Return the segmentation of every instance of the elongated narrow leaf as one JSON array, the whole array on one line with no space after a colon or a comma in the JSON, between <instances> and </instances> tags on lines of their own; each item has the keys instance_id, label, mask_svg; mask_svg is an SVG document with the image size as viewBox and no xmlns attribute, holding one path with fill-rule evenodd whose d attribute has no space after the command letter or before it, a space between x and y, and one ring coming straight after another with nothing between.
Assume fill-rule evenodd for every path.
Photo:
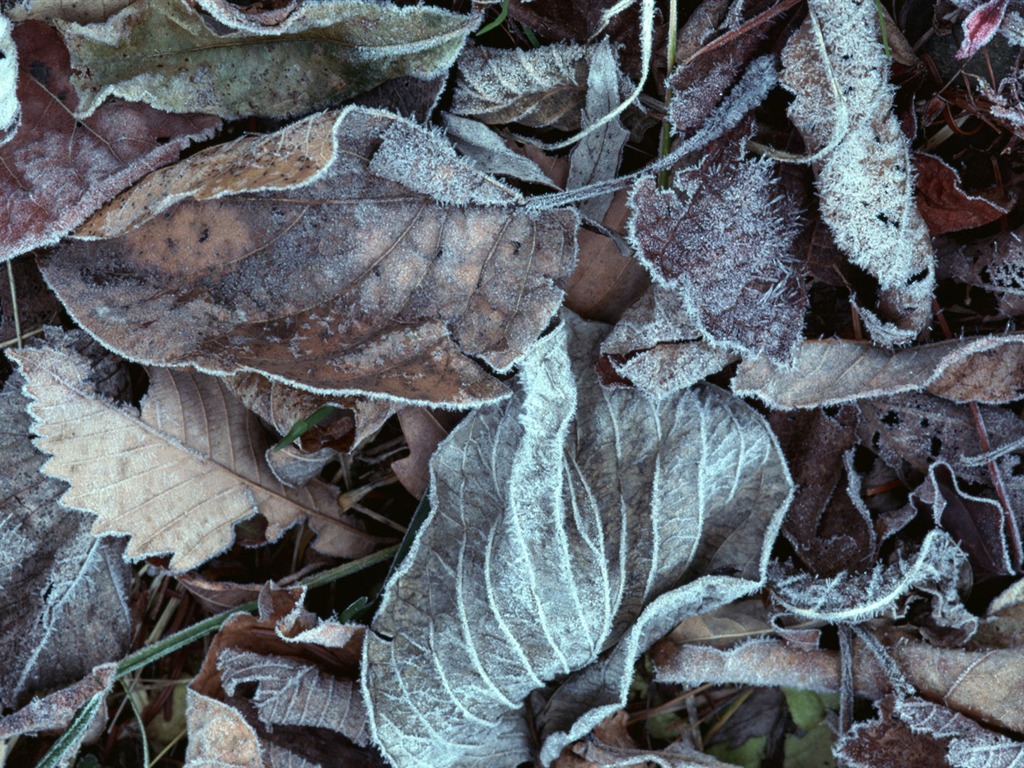
<instances>
[{"instance_id":1,"label":"elongated narrow leaf","mask_svg":"<svg viewBox=\"0 0 1024 768\"><path fill-rule=\"evenodd\" d=\"M519 194L460 160L440 136L388 113L355 107L319 115L267 136L251 137L195 156L135 187L90 221L83 233L113 240L66 243L42 265L47 279L78 321L106 345L129 359L160 365L187 366L222 375L251 370L307 390L327 394L370 394L424 403L476 404L503 398L509 390L472 358L479 358L497 370L508 370L550 322L575 261L577 214L563 209L532 214L514 205Z\"/></svg>"},{"instance_id":2,"label":"elongated narrow leaf","mask_svg":"<svg viewBox=\"0 0 1024 768\"><path fill-rule=\"evenodd\" d=\"M788 113L818 160L816 167L822 215L839 247L851 261L878 282L878 305L860 308L873 340L886 346L910 341L930 318L932 292L935 286L934 261L928 230L915 204L912 162L909 145L892 110L892 91L888 83L889 63L880 40L879 16L874 3L857 0L812 0L809 4L809 17L784 49L782 82L795 96Z\"/></svg>"},{"instance_id":3,"label":"elongated narrow leaf","mask_svg":"<svg viewBox=\"0 0 1024 768\"><path fill-rule=\"evenodd\" d=\"M835 340L803 342L792 368L781 368L764 359L743 361L732 384L733 391L742 396L757 396L776 409L811 408L868 398L922 390L959 402L1007 403L1024 397L1024 336L1011 335L940 342L892 352L862 342Z\"/></svg>"},{"instance_id":4,"label":"elongated narrow leaf","mask_svg":"<svg viewBox=\"0 0 1024 768\"><path fill-rule=\"evenodd\" d=\"M173 112L200 111L231 119L248 116L290 117L329 107L396 77L410 75L429 78L448 70L476 22L475 18L425 6L401 8L388 3L359 0L332 0L302 3L284 22L268 29L244 20L244 15L212 0L200 1L200 8L213 10L229 31L219 35L197 10L181 0L141 0L100 25L62 25L76 75L71 80L81 96L79 111L88 116L109 96L118 96Z\"/></svg>"},{"instance_id":5,"label":"elongated narrow leaf","mask_svg":"<svg viewBox=\"0 0 1024 768\"><path fill-rule=\"evenodd\" d=\"M636 656L692 609L731 601L759 585L791 486L778 446L760 415L718 388L706 387L656 401L635 390L603 390L593 370L607 326L583 322L566 312L562 326L534 346L522 369L523 386L506 406L481 409L462 422L436 452L432 465L431 515L406 560L390 582L365 647L363 682L374 738L395 766L513 765L532 754L522 705L526 695L548 681L583 669L578 681L545 717L542 759L548 761L623 704Z\"/></svg>"},{"instance_id":6,"label":"elongated narrow leaf","mask_svg":"<svg viewBox=\"0 0 1024 768\"><path fill-rule=\"evenodd\" d=\"M126 533L132 536L126 555L133 558L171 551L171 569L188 571L226 549L233 542L233 523L260 513L268 520L267 538L274 541L288 527L308 517L320 535L313 547L328 554L356 558L372 551L378 540L345 522L338 513L335 493L325 484L312 483L301 489L288 489L273 477L262 455L271 442L258 420L237 401L218 378L158 368L150 371L150 388L140 414L100 397L88 381L89 363L60 340L51 345L9 353L25 374L39 448L54 456L44 467L45 473L72 483L62 503L97 515L93 533Z\"/></svg>"}]
</instances>

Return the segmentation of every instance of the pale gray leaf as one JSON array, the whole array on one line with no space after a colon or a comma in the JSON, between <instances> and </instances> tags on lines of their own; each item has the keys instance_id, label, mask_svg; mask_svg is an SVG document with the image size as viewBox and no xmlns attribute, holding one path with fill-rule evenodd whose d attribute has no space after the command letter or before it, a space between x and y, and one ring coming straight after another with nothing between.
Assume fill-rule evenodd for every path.
<instances>
[{"instance_id":1,"label":"pale gray leaf","mask_svg":"<svg viewBox=\"0 0 1024 768\"><path fill-rule=\"evenodd\" d=\"M629 135L618 117L614 117L585 135L570 153L567 189L572 189L615 178L618 172L623 150ZM588 50L589 67L586 100L581 121L583 131L598 123L621 104L620 87L621 74L613 47L607 38ZM611 203L612 194L608 193L583 201L580 206L580 213L594 221L602 221Z\"/></svg>"},{"instance_id":2,"label":"pale gray leaf","mask_svg":"<svg viewBox=\"0 0 1024 768\"><path fill-rule=\"evenodd\" d=\"M535 128L552 127L573 132L579 128L587 78L587 46L569 43L557 43L526 51L517 49L508 50L479 47L466 48L457 61L459 73L451 112L464 117L471 117L491 125L502 125L514 122Z\"/></svg>"},{"instance_id":3,"label":"pale gray leaf","mask_svg":"<svg viewBox=\"0 0 1024 768\"><path fill-rule=\"evenodd\" d=\"M1007 403L1020 399L1024 393L1024 336L1008 335L944 341L892 352L864 342L845 340L803 341L792 366L781 367L766 359L749 359L742 362L732 383L733 392L744 397L758 397L773 408L789 409L828 406L863 399L925 389L932 393L957 402Z\"/></svg>"},{"instance_id":4,"label":"pale gray leaf","mask_svg":"<svg viewBox=\"0 0 1024 768\"><path fill-rule=\"evenodd\" d=\"M17 95L18 66L17 51L11 34L12 28L10 21L4 16L0 14L0 146L6 143L16 132L20 120L21 110Z\"/></svg>"},{"instance_id":5,"label":"pale gray leaf","mask_svg":"<svg viewBox=\"0 0 1024 768\"><path fill-rule=\"evenodd\" d=\"M602 344L601 351L615 372L654 397L663 397L691 386L707 376L717 372L738 357L727 349L711 345L698 330L696 321L673 290L654 283L625 313Z\"/></svg>"},{"instance_id":6,"label":"pale gray leaf","mask_svg":"<svg viewBox=\"0 0 1024 768\"><path fill-rule=\"evenodd\" d=\"M26 694L57 688L73 683L89 673L96 665L117 659L129 649L132 621L128 603L132 572L123 559L124 541L111 538L96 538L91 535L92 516L63 507L58 501L68 484L40 472L46 458L33 447L27 396L22 393L23 378L15 373L0 393L0 450L6 471L0 476L0 708L8 709L22 703Z\"/></svg>"},{"instance_id":7,"label":"pale gray leaf","mask_svg":"<svg viewBox=\"0 0 1024 768\"><path fill-rule=\"evenodd\" d=\"M357 684L351 680L343 680L323 672L316 667L293 658L263 654L226 647L217 656L217 667L221 675L221 683L228 696L233 696L238 685L256 682L257 688L253 698L260 720L269 725L288 725L330 729L343 735L357 745L364 746L369 742L366 720L366 712Z\"/></svg>"},{"instance_id":8,"label":"pale gray leaf","mask_svg":"<svg viewBox=\"0 0 1024 768\"><path fill-rule=\"evenodd\" d=\"M477 169L485 173L511 178L548 187L557 187L535 162L526 156L511 149L495 131L480 122L449 113L444 113L443 117L449 139L455 144L461 154L473 161Z\"/></svg>"},{"instance_id":9,"label":"pale gray leaf","mask_svg":"<svg viewBox=\"0 0 1024 768\"><path fill-rule=\"evenodd\" d=\"M576 672L545 725L541 759L548 761L624 703L636 657L687 614L736 599L761 585L769 552L791 494L791 483L776 441L760 415L720 389L706 386L657 401L633 389L603 390L593 369L607 327L564 314L562 325L531 348L521 372L521 386L507 403L479 410L463 421L436 452L432 464L431 516L389 586L364 648L363 686L375 741L396 766L503 765L529 759L532 748L522 710L525 697L552 679Z\"/></svg>"}]
</instances>

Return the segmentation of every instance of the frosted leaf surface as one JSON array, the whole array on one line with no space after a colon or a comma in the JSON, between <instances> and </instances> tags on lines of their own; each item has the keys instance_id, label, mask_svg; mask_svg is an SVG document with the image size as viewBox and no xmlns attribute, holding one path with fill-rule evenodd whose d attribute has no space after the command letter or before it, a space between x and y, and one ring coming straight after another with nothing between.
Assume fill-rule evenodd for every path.
<instances>
[{"instance_id":1,"label":"frosted leaf surface","mask_svg":"<svg viewBox=\"0 0 1024 768\"><path fill-rule=\"evenodd\" d=\"M529 158L512 150L492 129L480 122L449 113L444 113L443 117L448 137L456 146L461 154L473 161L478 169L486 173L512 178L549 187L555 186L538 164Z\"/></svg>"},{"instance_id":2,"label":"frosted leaf surface","mask_svg":"<svg viewBox=\"0 0 1024 768\"><path fill-rule=\"evenodd\" d=\"M25 22L15 27L12 37L18 49L17 97L23 115L16 133L0 146L0 262L56 242L112 197L149 172L176 159L190 142L211 137L221 120L207 115L166 115L141 104L115 103L104 106L86 120L76 121L77 98L69 82L70 70L68 55L57 31L38 22ZM15 92L0 88L3 98L13 98Z\"/></svg>"},{"instance_id":3,"label":"frosted leaf surface","mask_svg":"<svg viewBox=\"0 0 1024 768\"><path fill-rule=\"evenodd\" d=\"M764 161L724 159L720 156L705 159L699 167L674 173L673 189L661 191L652 177L638 180L629 201L634 214L630 221L630 234L638 256L658 283L671 289L711 343L788 364L802 335L806 300L792 251L797 231L795 206L782 194L770 163ZM722 269L726 257L730 268Z\"/></svg>"},{"instance_id":4,"label":"frosted leaf surface","mask_svg":"<svg viewBox=\"0 0 1024 768\"><path fill-rule=\"evenodd\" d=\"M63 244L43 265L45 277L80 324L123 357L157 365L190 366L223 376L250 370L306 390L328 395L364 394L426 404L472 405L503 398L509 390L474 357L498 370L508 370L552 320L575 262L577 213L567 210L532 212L517 207L474 204L455 207L370 170L374 166L398 174L386 160L398 151L393 144L437 136L388 113L351 106L342 112L317 115L270 135L248 137L194 156L135 187L95 217L84 232L113 239ZM499 190L508 188L459 159L436 167L431 189L450 202L471 189ZM372 164L386 134L392 145L382 160Z\"/></svg>"},{"instance_id":5,"label":"frosted leaf surface","mask_svg":"<svg viewBox=\"0 0 1024 768\"><path fill-rule=\"evenodd\" d=\"M601 346L602 355L617 374L654 397L662 397L687 388L708 376L718 372L737 357L726 349L712 346L699 332L692 317L671 289L654 284L625 313Z\"/></svg>"},{"instance_id":6,"label":"frosted leaf surface","mask_svg":"<svg viewBox=\"0 0 1024 768\"><path fill-rule=\"evenodd\" d=\"M472 47L464 50L457 63L459 74L451 111L455 114L493 125L502 125L513 122L536 128L551 127L568 131L578 130L585 101L588 66L588 50L586 46L568 43L555 43L527 51Z\"/></svg>"},{"instance_id":7,"label":"frosted leaf surface","mask_svg":"<svg viewBox=\"0 0 1024 768\"><path fill-rule=\"evenodd\" d=\"M891 352L865 343L843 340L803 341L792 367L783 368L763 359L742 361L732 382L732 391L741 396L756 396L772 407L786 409L826 406L867 398L921 390L958 402L1007 403L1024 397L1024 336L1011 335L946 341Z\"/></svg>"},{"instance_id":8,"label":"frosted leaf surface","mask_svg":"<svg viewBox=\"0 0 1024 768\"><path fill-rule=\"evenodd\" d=\"M229 30L218 35L196 10L180 0L141 0L100 25L61 24L75 73L71 80L82 99L77 109L87 117L110 96L148 103L155 108L171 112L199 111L230 119L252 116L277 118L292 117L329 107L398 76L412 75L428 79L448 70L476 22L473 17L424 6L400 8L389 3L360 0L330 0L302 3L282 23L268 28L238 19L241 15L209 0L198 4L221 11L218 18Z\"/></svg>"},{"instance_id":9,"label":"frosted leaf surface","mask_svg":"<svg viewBox=\"0 0 1024 768\"><path fill-rule=\"evenodd\" d=\"M616 116L585 136L573 149L570 155L567 189L572 189L615 178L618 172L624 146L630 135ZM612 44L606 39L588 50L589 67L585 105L580 127L584 131L617 108L623 102L620 93L620 72ZM579 209L583 215L597 222L601 222L611 205L612 193L582 201Z\"/></svg>"},{"instance_id":10,"label":"frosted leaf surface","mask_svg":"<svg viewBox=\"0 0 1024 768\"><path fill-rule=\"evenodd\" d=\"M122 558L124 543L111 538L98 539L89 534L90 517L62 507L58 501L67 484L39 473L46 458L33 447L27 397L20 391L25 380L15 373L0 393L0 453L4 458L5 473L0 477L0 710L16 707L27 693L51 690L77 681L100 663L112 661L129 651L131 636L131 614L127 604L131 583L131 570Z\"/></svg>"},{"instance_id":11,"label":"frosted leaf surface","mask_svg":"<svg viewBox=\"0 0 1024 768\"><path fill-rule=\"evenodd\" d=\"M913 170L909 145L892 110L893 91L888 82L889 61L881 44L876 5L864 0L813 0L809 5L809 17L783 50L782 84L796 96L787 111L815 158L821 213L839 247L850 261L879 282L879 306L863 308L878 320L874 339L887 346L910 341L929 319L934 285L934 259L928 231L915 203Z\"/></svg>"},{"instance_id":12,"label":"frosted leaf surface","mask_svg":"<svg viewBox=\"0 0 1024 768\"><path fill-rule=\"evenodd\" d=\"M239 650L229 647L222 650L216 660L222 686L229 697L234 695L237 686L256 682L257 688L253 698L260 720L269 725L287 725L326 728L340 733L361 746L368 743L369 735L366 729L366 712L357 683L352 680L344 680L323 672L313 665L288 657Z\"/></svg>"},{"instance_id":13,"label":"frosted leaf surface","mask_svg":"<svg viewBox=\"0 0 1024 768\"><path fill-rule=\"evenodd\" d=\"M564 313L562 325L532 347L521 369L522 386L505 405L485 407L467 417L438 449L432 461L431 515L398 573L391 580L364 647L363 684L375 740L395 766L425 766L514 764L532 753L523 709L525 696L548 681L576 671L571 689L545 721L542 759L546 764L624 702L636 657L652 642L700 605L727 603L758 587L792 487L776 442L762 418L744 403L711 386L656 401L635 390L603 390L593 370L607 327Z\"/></svg>"},{"instance_id":14,"label":"frosted leaf surface","mask_svg":"<svg viewBox=\"0 0 1024 768\"><path fill-rule=\"evenodd\" d=\"M61 338L48 345L9 353L26 377L37 447L53 456L43 467L46 474L72 483L60 502L70 507L97 514L92 533L124 533L132 536L126 554L134 559L171 551L170 569L187 571L227 549L233 541L233 524L259 513L267 519L266 539L276 541L287 527L307 518L319 536L312 546L325 554L353 558L369 554L379 541L340 516L335 493L327 484L313 483L302 489L287 489L274 478L262 457L271 440L257 419L243 407L217 378L166 369L150 369L150 388L139 413L101 397L89 381L89 363Z\"/></svg>"},{"instance_id":15,"label":"frosted leaf surface","mask_svg":"<svg viewBox=\"0 0 1024 768\"><path fill-rule=\"evenodd\" d=\"M21 110L17 93L18 69L18 61L17 50L12 35L12 26L9 20L4 16L0 15L0 146L10 139L17 127L20 117Z\"/></svg>"}]
</instances>

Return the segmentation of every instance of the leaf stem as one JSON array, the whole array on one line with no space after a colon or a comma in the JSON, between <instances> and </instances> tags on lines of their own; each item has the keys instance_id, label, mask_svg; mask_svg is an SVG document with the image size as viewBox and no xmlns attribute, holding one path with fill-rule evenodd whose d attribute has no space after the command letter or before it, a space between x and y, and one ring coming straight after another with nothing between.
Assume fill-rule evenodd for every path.
<instances>
[{"instance_id":1,"label":"leaf stem","mask_svg":"<svg viewBox=\"0 0 1024 768\"><path fill-rule=\"evenodd\" d=\"M677 0L669 0L669 25L667 49L667 67L665 95L665 102L669 107L662 121L659 151L659 158L664 158L670 153L671 145L671 125L670 121L671 109L672 89L670 83L674 69L678 35L678 13ZM658 185L661 190L668 190L671 185L671 169L666 169L659 174Z\"/></svg>"}]
</instances>

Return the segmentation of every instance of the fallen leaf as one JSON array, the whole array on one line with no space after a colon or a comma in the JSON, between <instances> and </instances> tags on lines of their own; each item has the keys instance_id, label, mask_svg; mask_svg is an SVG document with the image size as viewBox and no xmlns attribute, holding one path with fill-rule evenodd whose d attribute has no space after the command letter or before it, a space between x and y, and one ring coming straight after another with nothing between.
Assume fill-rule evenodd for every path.
<instances>
[{"instance_id":1,"label":"fallen leaf","mask_svg":"<svg viewBox=\"0 0 1024 768\"><path fill-rule=\"evenodd\" d=\"M623 101L620 92L621 75L614 49L607 39L588 49L588 68L586 98L581 120L581 130L585 132L592 126L599 126L594 130L585 134L570 153L566 189L575 189L615 178L618 173L624 148L629 135L618 117L599 124L605 115L612 113ZM607 213L612 201L612 194L608 193L580 202L581 215L599 223Z\"/></svg>"},{"instance_id":2,"label":"fallen leaf","mask_svg":"<svg viewBox=\"0 0 1024 768\"><path fill-rule=\"evenodd\" d=\"M52 244L83 221L101 205L147 173L174 160L191 142L209 138L220 125L220 119L206 115L170 116L140 104L112 102L82 121L74 117L79 104L69 81L70 69L68 54L57 32L37 21L17 24L12 36L17 45L19 67L17 97L22 113L21 125L12 138L0 147L0 261Z\"/></svg>"},{"instance_id":3,"label":"fallen leaf","mask_svg":"<svg viewBox=\"0 0 1024 768\"><path fill-rule=\"evenodd\" d=\"M241 713L229 705L199 693L189 687L187 694L186 716L188 736L185 758L185 768L204 768L215 766L219 768L251 768L265 765L262 748L255 729L247 723Z\"/></svg>"},{"instance_id":4,"label":"fallen leaf","mask_svg":"<svg viewBox=\"0 0 1024 768\"><path fill-rule=\"evenodd\" d=\"M984 197L969 194L962 189L960 178L955 170L938 157L916 151L913 156L916 175L917 206L931 234L935 235L980 227L998 220L1009 212L1009 208L1000 206Z\"/></svg>"},{"instance_id":5,"label":"fallen leaf","mask_svg":"<svg viewBox=\"0 0 1024 768\"><path fill-rule=\"evenodd\" d=\"M602 344L602 364L606 363L616 374L654 397L664 397L687 388L736 360L738 356L726 349L711 345L697 329L695 320L672 289L654 283L626 312Z\"/></svg>"},{"instance_id":6,"label":"fallen leaf","mask_svg":"<svg viewBox=\"0 0 1024 768\"><path fill-rule=\"evenodd\" d=\"M90 517L62 507L57 501L67 488L64 482L39 474L46 458L32 447L28 400L21 390L24 381L17 373L8 380L0 395L0 446L6 471L0 478L0 671L0 710L24 704L26 695L71 685L99 665L117 659L129 650L133 620L128 604L132 572L122 559L125 542L110 538L98 539L89 534Z\"/></svg>"},{"instance_id":7,"label":"fallen leaf","mask_svg":"<svg viewBox=\"0 0 1024 768\"><path fill-rule=\"evenodd\" d=\"M459 74L451 110L454 114L492 125L515 123L534 128L550 127L572 132L580 128L588 74L588 47L569 43L556 43L527 51L486 48L481 46L466 48L457 62Z\"/></svg>"},{"instance_id":8,"label":"fallen leaf","mask_svg":"<svg viewBox=\"0 0 1024 768\"><path fill-rule=\"evenodd\" d=\"M5 14L12 20L17 22L29 20L51 21L57 19L82 23L101 21L129 4L130 0L15 0L9 6L5 5Z\"/></svg>"},{"instance_id":9,"label":"fallen leaf","mask_svg":"<svg viewBox=\"0 0 1024 768\"><path fill-rule=\"evenodd\" d=\"M4 94L0 99L0 146L10 140L20 123L21 109L16 93L18 78L18 55L17 48L12 36L12 25L6 16L0 16L0 94Z\"/></svg>"},{"instance_id":10,"label":"fallen leaf","mask_svg":"<svg viewBox=\"0 0 1024 768\"><path fill-rule=\"evenodd\" d=\"M517 194L456 158L424 155L420 142L438 136L391 115L354 107L304 120L269 136L247 138L194 157L148 179L92 220L86 230L90 235L119 236L107 241L67 243L43 262L44 275L79 322L124 357L157 365L189 366L224 375L250 370L306 390L333 395L370 394L414 403L472 405L504 398L508 389L470 356L478 357L499 371L508 370L550 321L575 260L576 213L565 210L532 213L513 206ZM446 184L452 200L480 187L509 205L444 205L418 190ZM379 156L392 143L385 157L430 161L431 167L392 167ZM237 187L229 169L246 165L252 185Z\"/></svg>"},{"instance_id":11,"label":"fallen leaf","mask_svg":"<svg viewBox=\"0 0 1024 768\"><path fill-rule=\"evenodd\" d=\"M977 241L960 246L948 254L950 276L960 282L992 292L1000 299L1004 313L1016 316L1024 299L1024 248L1017 233L1013 231L999 234L994 238Z\"/></svg>"},{"instance_id":12,"label":"fallen leaf","mask_svg":"<svg viewBox=\"0 0 1024 768\"><path fill-rule=\"evenodd\" d=\"M72 83L79 95L78 113L88 117L110 96L144 102L167 112L199 111L230 119L252 116L279 118L294 117L329 107L398 76L415 75L428 80L448 70L476 23L476 18L426 6L400 7L388 3L359 0L331 0L301 3L279 24L267 26L229 5L211 0L197 0L198 9L178 0L140 0L100 25L60 24L71 55ZM218 34L199 11L209 12L228 29Z\"/></svg>"},{"instance_id":13,"label":"fallen leaf","mask_svg":"<svg viewBox=\"0 0 1024 768\"><path fill-rule=\"evenodd\" d=\"M550 761L624 703L638 653L699 605L713 607L741 597L761 583L765 560L790 494L790 480L774 440L759 414L717 388L705 386L657 402L634 390L603 391L592 370L606 326L582 322L566 312L562 326L533 346L521 371L522 386L508 403L479 410L464 419L434 455L431 514L409 555L389 583L367 639L363 679L375 741L394 765L445 766L479 757L505 764L529 758L531 747L524 723L523 698L545 681L582 669L557 691L534 721L542 734L541 761Z\"/></svg>"},{"instance_id":14,"label":"fallen leaf","mask_svg":"<svg viewBox=\"0 0 1024 768\"><path fill-rule=\"evenodd\" d=\"M846 257L879 284L878 305L858 308L874 341L887 347L910 342L931 318L931 296L935 287L934 258L927 229L915 203L912 162L909 146L892 111L892 90L889 84L889 62L879 41L879 18L874 3L850 3L837 0L810 0L809 17L783 50L782 84L795 95L787 111L814 157L821 214Z\"/></svg>"},{"instance_id":15,"label":"fallen leaf","mask_svg":"<svg viewBox=\"0 0 1024 768\"><path fill-rule=\"evenodd\" d=\"M398 420L410 452L408 457L392 462L391 468L403 487L412 495L419 499L427 492L430 483L429 468L430 459L440 443L445 439L458 419L456 415L437 411L433 411L420 407L403 408L398 414Z\"/></svg>"},{"instance_id":16,"label":"fallen leaf","mask_svg":"<svg viewBox=\"0 0 1024 768\"><path fill-rule=\"evenodd\" d=\"M80 680L62 689L33 700L23 708L0 719L0 738L5 740L17 735L35 735L41 732L62 732L66 730L80 709L92 705L89 717L71 737L71 743L65 751L67 762L73 757L81 744L99 737L107 721L107 711L104 701L116 681L117 663L105 663L97 666Z\"/></svg>"},{"instance_id":17,"label":"fallen leaf","mask_svg":"<svg viewBox=\"0 0 1024 768\"><path fill-rule=\"evenodd\" d=\"M869 343L837 339L803 341L791 367L778 366L765 359L744 359L731 386L737 395L757 397L775 409L812 408L845 403L863 399L924 390L955 402L1007 403L1024 398L1024 336L1006 335L944 341L893 351L882 349Z\"/></svg>"},{"instance_id":18,"label":"fallen leaf","mask_svg":"<svg viewBox=\"0 0 1024 768\"><path fill-rule=\"evenodd\" d=\"M150 369L150 388L139 413L101 398L89 381L89 363L59 337L44 347L8 352L26 377L38 447L54 457L45 464L45 473L72 483L61 503L98 515L92 533L125 533L131 536L126 555L133 559L170 551L172 571L188 571L225 550L233 541L233 524L259 513L268 521L266 539L273 542L289 527L306 518L318 536L313 545L318 551L340 557L359 557L371 552L379 540L354 526L337 514L336 493L326 484L310 484L302 489L289 489L274 480L261 455L271 442L256 418L232 397L220 380L199 374L163 369ZM111 456L129 457L111 464Z\"/></svg>"},{"instance_id":19,"label":"fallen leaf","mask_svg":"<svg viewBox=\"0 0 1024 768\"><path fill-rule=\"evenodd\" d=\"M932 768L949 764L946 760L947 749L946 744L924 732L917 732L899 719L893 716L893 697L887 697L876 704L880 716L875 720L858 724L837 740L835 753L845 768Z\"/></svg>"},{"instance_id":20,"label":"fallen leaf","mask_svg":"<svg viewBox=\"0 0 1024 768\"><path fill-rule=\"evenodd\" d=\"M527 156L511 149L494 130L480 122L449 113L444 113L443 117L448 138L455 144L461 154L473 161L477 168L484 172L548 187L556 186L539 166Z\"/></svg>"},{"instance_id":21,"label":"fallen leaf","mask_svg":"<svg viewBox=\"0 0 1024 768\"><path fill-rule=\"evenodd\" d=\"M972 56L992 39L1000 28L1004 18L1009 0L989 0L974 8L964 21L964 39L955 56L959 60L967 59Z\"/></svg>"},{"instance_id":22,"label":"fallen leaf","mask_svg":"<svg viewBox=\"0 0 1024 768\"><path fill-rule=\"evenodd\" d=\"M634 214L630 224L631 237L639 257L656 282L675 291L677 300L695 320L698 328L711 344L786 363L791 359L802 336L806 300L792 248L797 234L796 211L778 188L772 165L766 161L726 159L724 154L705 159L697 168L674 173L672 190L660 190L652 178L643 178L635 184L629 201ZM728 271L720 268L726 258L731 259Z\"/></svg>"}]
</instances>

